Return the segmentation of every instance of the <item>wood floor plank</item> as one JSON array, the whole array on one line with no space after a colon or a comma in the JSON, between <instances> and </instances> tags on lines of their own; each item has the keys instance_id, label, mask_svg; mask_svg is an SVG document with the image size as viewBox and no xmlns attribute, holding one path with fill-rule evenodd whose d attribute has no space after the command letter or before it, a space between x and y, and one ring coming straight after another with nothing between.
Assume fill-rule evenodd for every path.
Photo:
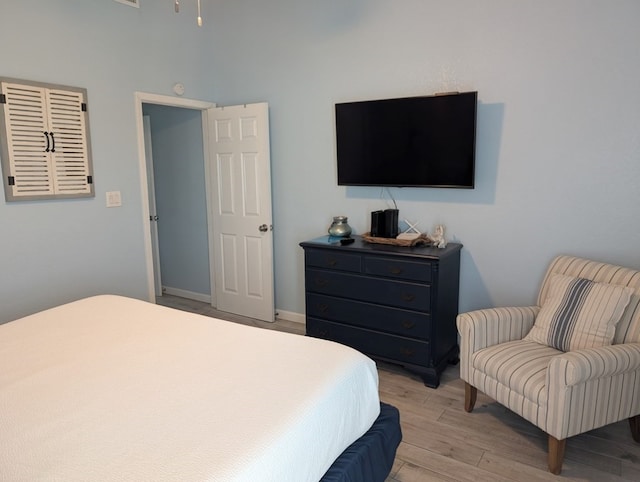
<instances>
[{"instance_id":1,"label":"wood floor plank","mask_svg":"<svg viewBox=\"0 0 640 482\"><path fill-rule=\"evenodd\" d=\"M430 478L425 480L441 480L463 482L505 482L511 480L504 478L480 468L473 464L468 464L454 459L445 455L435 453L427 449L406 443L402 442L398 450L398 457L407 462L403 467L405 474L410 474L410 476L404 475L402 469L396 474L395 478L399 480L410 480L414 473L421 473Z\"/></svg>"},{"instance_id":2,"label":"wood floor plank","mask_svg":"<svg viewBox=\"0 0 640 482\"><path fill-rule=\"evenodd\" d=\"M401 421L403 434L403 439L407 444L427 450L435 454L441 455L466 464L473 465L477 465L481 459L485 451L484 449L475 445L466 442L462 431L454 432L450 427L435 423L428 425L414 426Z\"/></svg>"},{"instance_id":3,"label":"wood floor plank","mask_svg":"<svg viewBox=\"0 0 640 482\"><path fill-rule=\"evenodd\" d=\"M622 480L635 481L640 481L640 466L637 462L633 463L627 464L623 462L621 476Z\"/></svg>"},{"instance_id":4,"label":"wood floor plank","mask_svg":"<svg viewBox=\"0 0 640 482\"><path fill-rule=\"evenodd\" d=\"M561 476L554 476L547 471L547 436L541 430L480 392L474 409L470 414L464 411L464 383L459 379L459 366L450 366L442 373L440 386L436 389L426 387L420 377L394 365L378 361L380 399L395 406L400 410L403 439L396 455L393 468L386 482L419 482L442 481L468 482L577 481L640 481L640 444L633 442L628 422L624 421L570 438L567 442L566 455ZM217 311L205 303L164 295L161 304L239 323L304 335L304 324L279 320L274 323L267 323Z\"/></svg>"}]
</instances>

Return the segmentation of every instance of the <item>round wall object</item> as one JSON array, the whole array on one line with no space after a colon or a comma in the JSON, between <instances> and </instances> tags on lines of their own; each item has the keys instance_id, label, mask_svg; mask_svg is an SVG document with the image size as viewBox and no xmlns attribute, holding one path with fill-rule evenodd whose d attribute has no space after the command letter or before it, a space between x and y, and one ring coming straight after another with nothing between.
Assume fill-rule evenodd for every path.
<instances>
[{"instance_id":1,"label":"round wall object","mask_svg":"<svg viewBox=\"0 0 640 482\"><path fill-rule=\"evenodd\" d=\"M183 84L181 83L176 83L173 87L173 91L178 95L183 95L185 91L185 88Z\"/></svg>"}]
</instances>

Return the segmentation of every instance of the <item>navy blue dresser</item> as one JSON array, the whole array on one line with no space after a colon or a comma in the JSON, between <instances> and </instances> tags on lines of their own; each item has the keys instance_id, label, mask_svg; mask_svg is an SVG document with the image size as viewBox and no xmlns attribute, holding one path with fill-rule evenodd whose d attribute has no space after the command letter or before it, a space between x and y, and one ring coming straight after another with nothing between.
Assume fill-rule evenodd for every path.
<instances>
[{"instance_id":1,"label":"navy blue dresser","mask_svg":"<svg viewBox=\"0 0 640 482\"><path fill-rule=\"evenodd\" d=\"M306 335L332 340L352 347L376 359L398 364L420 375L427 386L434 388L439 385L440 375L448 363L457 363L459 351L455 321L458 310L459 274L461 244L450 243L443 249L426 246L404 247L364 242L361 237L355 235L353 244L344 245L328 242L327 237L301 243L305 256Z\"/></svg>"}]
</instances>

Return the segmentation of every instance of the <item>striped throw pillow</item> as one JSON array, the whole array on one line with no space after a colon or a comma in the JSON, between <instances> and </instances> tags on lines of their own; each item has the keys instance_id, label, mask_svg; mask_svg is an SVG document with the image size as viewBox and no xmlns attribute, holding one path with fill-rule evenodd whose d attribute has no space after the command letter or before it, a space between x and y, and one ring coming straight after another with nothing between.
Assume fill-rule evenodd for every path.
<instances>
[{"instance_id":1,"label":"striped throw pillow","mask_svg":"<svg viewBox=\"0 0 640 482\"><path fill-rule=\"evenodd\" d=\"M533 327L524 339L537 342L566 352L586 348L611 345L615 332L615 327L621 318L633 292L632 288L596 282L586 279L559 274L554 274L550 280L550 290L537 316Z\"/></svg>"}]
</instances>

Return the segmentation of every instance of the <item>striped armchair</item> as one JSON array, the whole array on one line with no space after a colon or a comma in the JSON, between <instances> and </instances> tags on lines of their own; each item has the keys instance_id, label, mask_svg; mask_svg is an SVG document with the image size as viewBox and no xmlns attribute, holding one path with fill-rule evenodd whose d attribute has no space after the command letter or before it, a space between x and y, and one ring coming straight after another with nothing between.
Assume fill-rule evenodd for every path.
<instances>
[{"instance_id":1,"label":"striped armchair","mask_svg":"<svg viewBox=\"0 0 640 482\"><path fill-rule=\"evenodd\" d=\"M557 475L561 472L567 438L624 419L629 419L633 439L640 443L640 271L569 256L559 256L550 264L541 286L536 306L486 309L461 314L456 318L460 338L461 377L465 382L465 411L472 412L479 390L526 419L548 434L548 465L551 472ZM565 351L526 338L550 293L553 278L557 274L595 282L626 287L628 305L622 307L619 321L611 326L612 344L608 345Z\"/></svg>"}]
</instances>

